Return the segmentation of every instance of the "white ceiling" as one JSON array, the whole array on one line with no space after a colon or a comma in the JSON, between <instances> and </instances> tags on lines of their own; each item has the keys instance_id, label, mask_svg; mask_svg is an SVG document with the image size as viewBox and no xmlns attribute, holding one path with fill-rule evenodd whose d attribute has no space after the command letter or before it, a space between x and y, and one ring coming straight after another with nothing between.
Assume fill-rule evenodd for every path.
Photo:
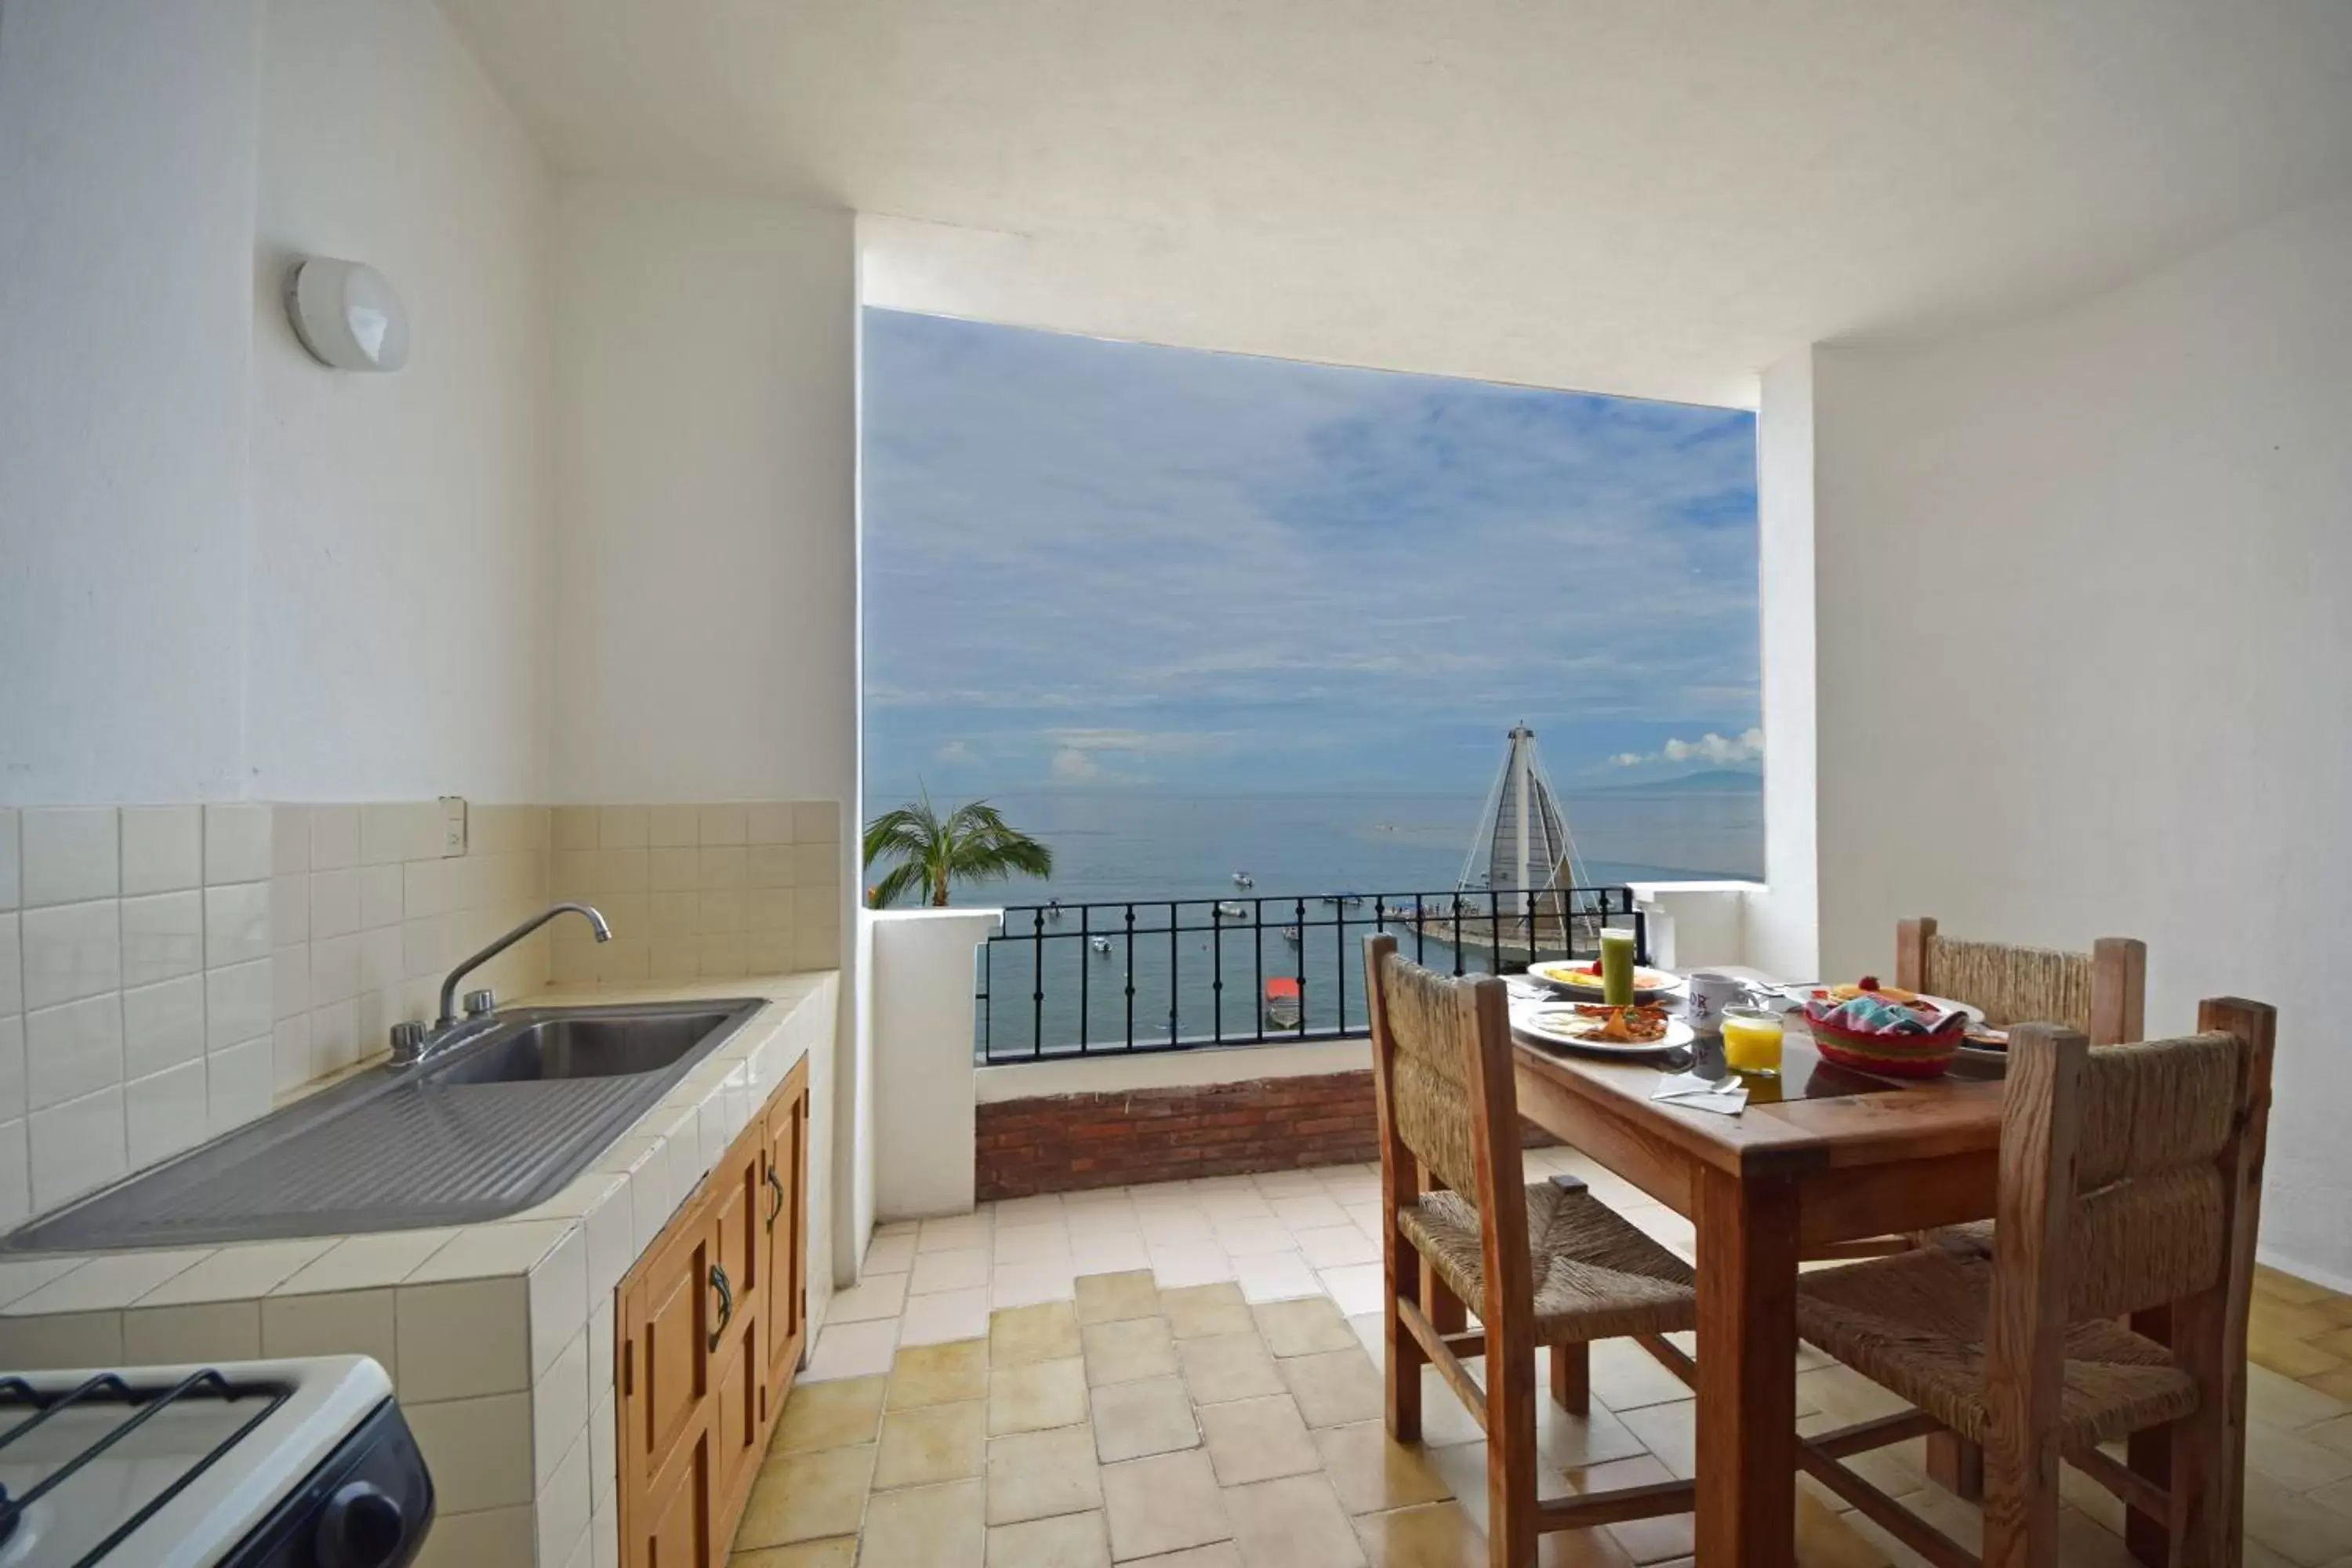
<instances>
[{"instance_id":1,"label":"white ceiling","mask_svg":"<svg viewBox=\"0 0 2352 1568\"><path fill-rule=\"evenodd\" d=\"M2352 4L2345 0L441 0L559 167L814 198L866 213L869 300L1113 336L1727 404L1753 403L1755 371L1808 342L1916 337L2042 308L2127 278L2231 230L2352 183Z\"/></svg>"}]
</instances>

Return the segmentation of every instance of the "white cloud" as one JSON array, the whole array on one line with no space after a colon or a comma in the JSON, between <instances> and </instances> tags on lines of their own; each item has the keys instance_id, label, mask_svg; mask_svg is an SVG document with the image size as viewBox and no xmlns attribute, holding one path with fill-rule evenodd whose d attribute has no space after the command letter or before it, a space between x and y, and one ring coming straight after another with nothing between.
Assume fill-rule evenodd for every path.
<instances>
[{"instance_id":1,"label":"white cloud","mask_svg":"<svg viewBox=\"0 0 2352 1568\"><path fill-rule=\"evenodd\" d=\"M1096 782L1103 778L1104 771L1086 751L1071 747L1066 747L1055 752L1051 762L1052 777L1057 782L1067 784Z\"/></svg>"},{"instance_id":2,"label":"white cloud","mask_svg":"<svg viewBox=\"0 0 2352 1568\"><path fill-rule=\"evenodd\" d=\"M974 760L975 753L963 739L951 739L940 745L934 752L935 761L944 763L958 763Z\"/></svg>"},{"instance_id":3,"label":"white cloud","mask_svg":"<svg viewBox=\"0 0 2352 1568\"><path fill-rule=\"evenodd\" d=\"M1670 738L1660 751L1649 753L1622 752L1609 758L1612 766L1630 767L1657 763L1703 762L1716 767L1760 758L1764 749L1764 734L1760 728L1751 728L1737 737L1727 737L1709 731L1695 741Z\"/></svg>"}]
</instances>

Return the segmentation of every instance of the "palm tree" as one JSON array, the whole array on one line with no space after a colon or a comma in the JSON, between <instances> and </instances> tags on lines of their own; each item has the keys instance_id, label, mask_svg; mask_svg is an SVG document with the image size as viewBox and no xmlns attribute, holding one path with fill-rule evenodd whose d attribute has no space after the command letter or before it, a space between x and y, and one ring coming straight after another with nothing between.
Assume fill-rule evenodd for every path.
<instances>
[{"instance_id":1,"label":"palm tree","mask_svg":"<svg viewBox=\"0 0 2352 1568\"><path fill-rule=\"evenodd\" d=\"M934 811L926 792L918 802L883 813L867 826L862 847L867 868L885 857L897 856L898 863L869 889L869 904L875 908L887 907L910 889L924 889L934 907L949 906L950 879L977 882L1003 879L1016 872L1041 878L1051 874L1053 859L1051 848L1006 825L998 810L982 799L961 805L943 819Z\"/></svg>"}]
</instances>

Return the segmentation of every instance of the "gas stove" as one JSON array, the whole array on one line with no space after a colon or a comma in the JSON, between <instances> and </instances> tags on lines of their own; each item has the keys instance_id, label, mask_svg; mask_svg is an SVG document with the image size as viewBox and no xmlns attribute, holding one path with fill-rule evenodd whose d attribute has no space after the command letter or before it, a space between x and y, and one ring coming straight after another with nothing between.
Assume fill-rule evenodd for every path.
<instances>
[{"instance_id":1,"label":"gas stove","mask_svg":"<svg viewBox=\"0 0 2352 1568\"><path fill-rule=\"evenodd\" d=\"M414 1558L433 1521L434 1488L380 1365L365 1357L331 1357L187 1366L0 1373L0 1568L62 1568L90 1563L122 1568L321 1564L328 1568L396 1568Z\"/></svg>"}]
</instances>

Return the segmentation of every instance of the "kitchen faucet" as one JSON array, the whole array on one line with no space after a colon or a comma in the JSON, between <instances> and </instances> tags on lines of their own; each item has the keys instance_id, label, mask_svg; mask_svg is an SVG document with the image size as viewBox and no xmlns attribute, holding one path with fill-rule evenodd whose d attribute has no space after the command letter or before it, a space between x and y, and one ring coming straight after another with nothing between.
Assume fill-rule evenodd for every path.
<instances>
[{"instance_id":1,"label":"kitchen faucet","mask_svg":"<svg viewBox=\"0 0 2352 1568\"><path fill-rule=\"evenodd\" d=\"M414 1065L489 1026L495 999L488 990L475 992L467 996L468 1017L461 1021L456 1014L456 993L463 978L562 914L577 913L590 921L596 942L610 942L613 933L604 915L591 905L563 901L520 923L460 962L446 975L439 991L438 1016L430 1028L415 1021L395 1025L391 1035L394 1064Z\"/></svg>"}]
</instances>

